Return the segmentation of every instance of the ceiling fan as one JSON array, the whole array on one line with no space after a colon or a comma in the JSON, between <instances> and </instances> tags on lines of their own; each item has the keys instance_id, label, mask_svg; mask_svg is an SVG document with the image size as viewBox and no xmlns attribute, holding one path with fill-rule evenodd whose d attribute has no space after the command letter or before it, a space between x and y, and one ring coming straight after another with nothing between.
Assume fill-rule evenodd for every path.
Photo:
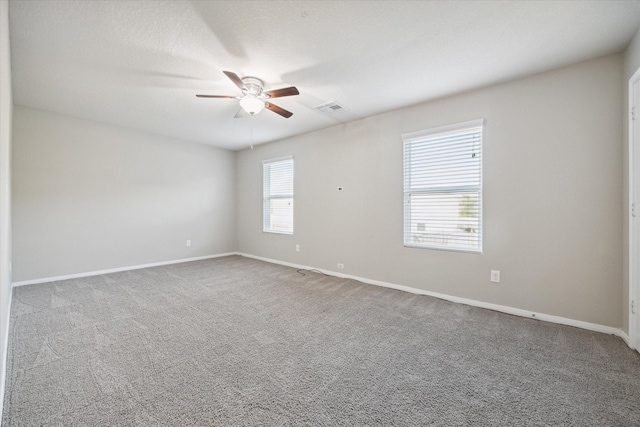
<instances>
[{"instance_id":1,"label":"ceiling fan","mask_svg":"<svg viewBox=\"0 0 640 427\"><path fill-rule=\"evenodd\" d=\"M223 71L226 76L242 91L242 96L210 95L196 95L197 97L206 98L222 98L239 99L241 108L235 116L235 118L242 116L243 111L252 116L260 112L265 108L274 112L286 118L290 117L294 114L268 101L273 98L297 95L300 94L296 87L290 87L268 91L264 91L263 87L264 85L263 81L257 78L248 76L241 79L237 74L229 71Z\"/></svg>"}]
</instances>

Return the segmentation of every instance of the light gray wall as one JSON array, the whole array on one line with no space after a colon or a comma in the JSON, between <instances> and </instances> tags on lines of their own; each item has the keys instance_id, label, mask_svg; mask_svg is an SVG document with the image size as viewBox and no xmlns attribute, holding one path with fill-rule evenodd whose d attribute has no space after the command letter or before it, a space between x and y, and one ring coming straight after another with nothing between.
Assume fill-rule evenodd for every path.
<instances>
[{"instance_id":1,"label":"light gray wall","mask_svg":"<svg viewBox=\"0 0 640 427\"><path fill-rule=\"evenodd\" d=\"M623 329L627 334L629 331L629 312L630 308L629 301L629 219L630 215L629 206L629 171L628 167L629 157L629 147L628 143L629 131L629 114L628 110L629 104L628 87L630 79L633 75L640 67L640 29L627 48L624 55L623 84L623 138L624 142L623 147L623 180L624 184L623 195L623 291L622 295L623 297L622 305L623 309Z\"/></svg>"},{"instance_id":2,"label":"light gray wall","mask_svg":"<svg viewBox=\"0 0 640 427\"><path fill-rule=\"evenodd\" d=\"M5 384L6 362L8 335L8 330L12 277L10 269L12 256L11 251L11 153L12 115L13 104L12 99L8 7L7 1L0 1L0 415L2 411Z\"/></svg>"},{"instance_id":3,"label":"light gray wall","mask_svg":"<svg viewBox=\"0 0 640 427\"><path fill-rule=\"evenodd\" d=\"M622 55L614 55L504 84L411 107L239 152L237 157L238 215L238 245L240 252L336 271L336 263L345 263L344 273L441 293L614 327L621 327L622 273L622 119ZM410 132L484 117L484 254L474 254L407 248L403 247L402 133ZM295 156L295 231L293 236L261 233L261 160L287 155ZM489 281L490 269L502 270L502 283L494 284ZM295 253L294 244L301 244L301 253ZM344 186L344 192L336 192L336 186Z\"/></svg>"},{"instance_id":4,"label":"light gray wall","mask_svg":"<svg viewBox=\"0 0 640 427\"><path fill-rule=\"evenodd\" d=\"M627 48L624 55L624 73L626 80L625 84L628 83L629 78L633 75L638 68L640 68L640 29L634 37Z\"/></svg>"},{"instance_id":5,"label":"light gray wall","mask_svg":"<svg viewBox=\"0 0 640 427\"><path fill-rule=\"evenodd\" d=\"M17 106L14 110L13 135L13 216L14 282L224 253L235 250L235 156L233 152L202 145L120 128L38 110ZM193 240L191 248L184 245L187 239Z\"/></svg>"}]
</instances>

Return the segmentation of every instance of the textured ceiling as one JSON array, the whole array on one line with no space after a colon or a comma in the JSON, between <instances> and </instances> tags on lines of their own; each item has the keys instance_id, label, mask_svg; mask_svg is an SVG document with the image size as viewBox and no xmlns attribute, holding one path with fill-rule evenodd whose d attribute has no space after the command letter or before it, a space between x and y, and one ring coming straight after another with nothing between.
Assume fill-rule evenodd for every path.
<instances>
[{"instance_id":1,"label":"textured ceiling","mask_svg":"<svg viewBox=\"0 0 640 427\"><path fill-rule=\"evenodd\" d=\"M24 1L10 0L10 21L14 104L18 104L235 150L248 147L252 128L254 144L272 141L468 90L624 50L640 25L640 1L239 1ZM267 89L296 85L302 95L279 99L273 102L295 114L287 120L267 110L251 118L232 119L238 108L236 99L196 99L195 93L239 95L239 91L221 71L226 70L263 79ZM335 100L349 110L328 116L312 107Z\"/></svg>"}]
</instances>

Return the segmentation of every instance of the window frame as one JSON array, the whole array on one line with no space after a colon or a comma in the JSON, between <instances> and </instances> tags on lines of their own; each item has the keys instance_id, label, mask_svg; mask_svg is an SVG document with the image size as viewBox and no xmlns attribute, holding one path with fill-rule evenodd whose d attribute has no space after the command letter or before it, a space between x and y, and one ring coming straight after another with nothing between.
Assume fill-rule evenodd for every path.
<instances>
[{"instance_id":1,"label":"window frame","mask_svg":"<svg viewBox=\"0 0 640 427\"><path fill-rule=\"evenodd\" d=\"M288 235L293 235L294 231L294 193L295 165L293 156L285 156L264 160L262 161L263 169L263 209L262 224L263 233L268 233ZM275 230L267 227L267 224L271 225L271 201L277 199L292 199L291 214L291 231ZM271 166L278 163L282 163L284 162L291 162L291 193L272 195L270 193ZM269 168L269 181L267 184L267 168Z\"/></svg>"},{"instance_id":2,"label":"window frame","mask_svg":"<svg viewBox=\"0 0 640 427\"><path fill-rule=\"evenodd\" d=\"M479 254L483 254L484 238L483 222L484 210L483 206L484 196L483 167L484 119L479 119L408 133L402 134L403 147L403 247ZM411 162L407 152L408 145L426 141L441 137L467 133L480 132L479 147L480 154L478 167L479 179L479 184L447 186L431 189L423 189L419 191L408 185ZM412 194L458 194L467 192L478 195L478 248L440 245L429 243L420 244L411 242L411 209L410 200Z\"/></svg>"}]
</instances>

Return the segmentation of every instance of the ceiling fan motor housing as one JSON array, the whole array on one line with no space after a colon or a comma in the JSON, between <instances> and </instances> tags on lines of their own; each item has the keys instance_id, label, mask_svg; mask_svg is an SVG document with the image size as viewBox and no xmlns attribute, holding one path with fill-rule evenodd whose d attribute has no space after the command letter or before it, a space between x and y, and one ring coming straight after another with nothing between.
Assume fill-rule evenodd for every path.
<instances>
[{"instance_id":1,"label":"ceiling fan motor housing","mask_svg":"<svg viewBox=\"0 0 640 427\"><path fill-rule=\"evenodd\" d=\"M243 77L242 81L245 87L242 91L247 95L257 97L261 97L263 94L263 88L264 84L262 80L254 77Z\"/></svg>"}]
</instances>

